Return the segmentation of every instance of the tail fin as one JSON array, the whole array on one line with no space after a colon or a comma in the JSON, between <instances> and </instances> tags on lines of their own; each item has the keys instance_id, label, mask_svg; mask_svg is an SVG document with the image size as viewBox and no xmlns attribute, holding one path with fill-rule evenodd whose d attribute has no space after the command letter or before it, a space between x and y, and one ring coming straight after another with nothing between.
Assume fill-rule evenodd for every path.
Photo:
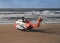
<instances>
[{"instance_id":1,"label":"tail fin","mask_svg":"<svg viewBox=\"0 0 60 43\"><path fill-rule=\"evenodd\" d=\"M39 27L42 20L42 18L38 18L37 23L38 28Z\"/></svg>"}]
</instances>

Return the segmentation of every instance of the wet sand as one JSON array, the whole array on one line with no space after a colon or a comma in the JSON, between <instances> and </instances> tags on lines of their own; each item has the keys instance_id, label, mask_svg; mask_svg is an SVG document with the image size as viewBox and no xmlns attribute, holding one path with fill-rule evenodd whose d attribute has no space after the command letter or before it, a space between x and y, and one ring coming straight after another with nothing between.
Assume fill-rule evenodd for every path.
<instances>
[{"instance_id":1,"label":"wet sand","mask_svg":"<svg viewBox=\"0 0 60 43\"><path fill-rule=\"evenodd\" d=\"M9 24L0 24L0 43L60 43L60 24L46 24L41 26L38 30L29 32L17 30L13 28L13 25Z\"/></svg>"}]
</instances>

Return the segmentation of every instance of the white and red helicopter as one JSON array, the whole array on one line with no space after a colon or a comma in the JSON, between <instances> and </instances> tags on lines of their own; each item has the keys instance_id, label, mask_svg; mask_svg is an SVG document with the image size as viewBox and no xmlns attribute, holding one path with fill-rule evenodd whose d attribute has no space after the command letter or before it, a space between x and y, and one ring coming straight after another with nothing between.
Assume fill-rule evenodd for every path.
<instances>
[{"instance_id":1,"label":"white and red helicopter","mask_svg":"<svg viewBox=\"0 0 60 43\"><path fill-rule=\"evenodd\" d=\"M39 17L37 20L37 23L32 23L32 21L30 21L24 17L22 17L22 18L16 21L15 20L14 27L14 28L20 30L30 30L35 29L39 27L41 22L42 22L42 18Z\"/></svg>"}]
</instances>

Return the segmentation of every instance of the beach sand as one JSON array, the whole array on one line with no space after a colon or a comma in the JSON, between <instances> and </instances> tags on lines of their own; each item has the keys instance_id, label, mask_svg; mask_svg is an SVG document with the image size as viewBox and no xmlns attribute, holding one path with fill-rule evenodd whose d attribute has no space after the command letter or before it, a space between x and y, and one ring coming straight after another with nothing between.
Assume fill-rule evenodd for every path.
<instances>
[{"instance_id":1,"label":"beach sand","mask_svg":"<svg viewBox=\"0 0 60 43\"><path fill-rule=\"evenodd\" d=\"M41 25L41 26L38 30L40 31L34 31L30 32L22 31L14 29L12 24L0 24L0 43L60 43L60 24L47 24Z\"/></svg>"}]
</instances>

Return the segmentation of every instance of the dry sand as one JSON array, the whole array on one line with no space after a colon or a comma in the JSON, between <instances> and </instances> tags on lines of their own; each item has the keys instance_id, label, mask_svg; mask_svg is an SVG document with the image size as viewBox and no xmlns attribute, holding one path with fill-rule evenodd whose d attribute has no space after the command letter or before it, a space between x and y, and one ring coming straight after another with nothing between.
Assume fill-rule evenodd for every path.
<instances>
[{"instance_id":1,"label":"dry sand","mask_svg":"<svg viewBox=\"0 0 60 43\"><path fill-rule=\"evenodd\" d=\"M41 31L37 31L33 32L35 31L31 32L19 31L13 28L13 25L9 24L11 25L5 24L1 24L0 27L0 43L60 43L60 24L50 24L42 25L39 30Z\"/></svg>"}]
</instances>

